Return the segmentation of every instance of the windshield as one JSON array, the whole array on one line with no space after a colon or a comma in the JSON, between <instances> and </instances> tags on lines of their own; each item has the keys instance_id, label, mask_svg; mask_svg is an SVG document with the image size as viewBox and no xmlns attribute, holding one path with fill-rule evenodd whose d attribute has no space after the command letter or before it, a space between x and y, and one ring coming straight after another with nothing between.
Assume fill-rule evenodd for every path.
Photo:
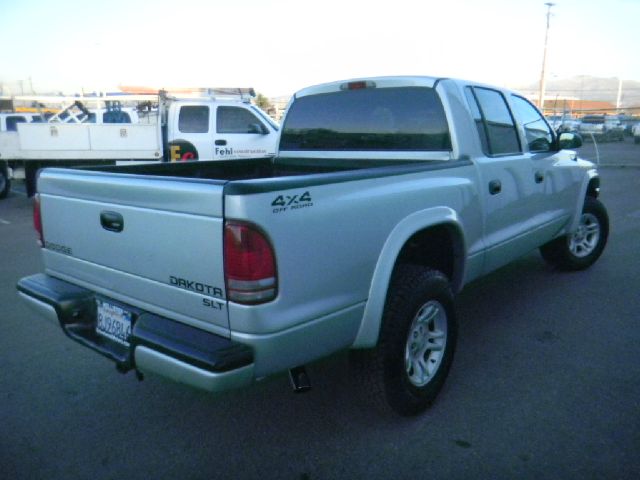
<instances>
[{"instance_id":1,"label":"windshield","mask_svg":"<svg viewBox=\"0 0 640 480\"><path fill-rule=\"evenodd\" d=\"M264 112L261 109L254 105L251 105L252 110L256 113L276 131L280 130L279 129L279 125L273 120Z\"/></svg>"},{"instance_id":2,"label":"windshield","mask_svg":"<svg viewBox=\"0 0 640 480\"><path fill-rule=\"evenodd\" d=\"M445 113L439 98L434 89L421 87L401 87L397 88L369 88L306 96L295 100L287 113L281 138L280 150L300 151L311 150L338 151L440 151L452 149Z\"/></svg>"}]
</instances>

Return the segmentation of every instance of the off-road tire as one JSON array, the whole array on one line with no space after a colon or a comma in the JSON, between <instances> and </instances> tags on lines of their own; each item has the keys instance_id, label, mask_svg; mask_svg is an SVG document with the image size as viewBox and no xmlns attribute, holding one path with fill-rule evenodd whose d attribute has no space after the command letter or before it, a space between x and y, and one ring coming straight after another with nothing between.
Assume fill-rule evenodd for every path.
<instances>
[{"instance_id":1,"label":"off-road tire","mask_svg":"<svg viewBox=\"0 0 640 480\"><path fill-rule=\"evenodd\" d=\"M609 221L607 211L603 204L598 199L591 197L586 197L580 221L579 229L575 233L562 236L546 244L540 248L541 255L548 263L562 270L569 271L583 270L591 266L600 256L605 248L609 231Z\"/></svg>"},{"instance_id":2,"label":"off-road tire","mask_svg":"<svg viewBox=\"0 0 640 480\"><path fill-rule=\"evenodd\" d=\"M443 386L453 359L457 334L457 329L453 296L448 278L439 271L415 265L399 265L394 273L384 309L378 344L376 348L369 350L355 350L351 352L351 366L363 398L383 410L391 409L400 415L407 416L418 415L430 406ZM422 385L415 385L420 372L409 367L410 359L422 359L419 363L433 368ZM438 316L432 323L426 324L425 334L414 343L415 336L408 337L411 333L418 334L416 322L421 315L426 319L431 311ZM437 337L444 331L444 337ZM419 343L420 347L412 350Z\"/></svg>"}]
</instances>

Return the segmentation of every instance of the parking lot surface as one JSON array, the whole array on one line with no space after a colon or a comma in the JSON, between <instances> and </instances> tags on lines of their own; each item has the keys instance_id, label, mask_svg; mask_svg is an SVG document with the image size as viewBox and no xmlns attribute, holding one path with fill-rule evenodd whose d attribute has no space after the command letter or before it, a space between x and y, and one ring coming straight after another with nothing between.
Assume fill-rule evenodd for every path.
<instances>
[{"instance_id":1,"label":"parking lot surface","mask_svg":"<svg viewBox=\"0 0 640 480\"><path fill-rule=\"evenodd\" d=\"M285 375L262 381L251 388L212 396L152 376L139 383L133 374L119 375L109 361L65 338L60 329L32 313L19 299L14 286L19 278L43 270L31 225L31 202L18 189L0 204L0 362L0 477L10 479L330 479L335 478L530 479L640 479L640 255L640 168L603 167L601 200L608 206L612 226L608 246L600 260L588 271L569 274L559 273L547 266L536 252L466 287L457 300L460 327L458 348L449 379L434 406L424 415L409 420L368 410L357 401L349 381L346 353L309 366L313 389L305 395L292 394ZM601 164L640 165L640 146L627 142L600 145ZM585 144L581 153L589 159L594 145Z\"/></svg>"}]
</instances>

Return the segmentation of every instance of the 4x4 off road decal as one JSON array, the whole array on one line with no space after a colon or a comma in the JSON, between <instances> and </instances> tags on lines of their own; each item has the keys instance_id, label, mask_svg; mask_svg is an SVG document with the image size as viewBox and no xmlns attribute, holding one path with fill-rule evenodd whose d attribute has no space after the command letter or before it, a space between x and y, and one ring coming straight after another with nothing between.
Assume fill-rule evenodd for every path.
<instances>
[{"instance_id":1,"label":"4x4 off road decal","mask_svg":"<svg viewBox=\"0 0 640 480\"><path fill-rule=\"evenodd\" d=\"M281 213L293 210L313 207L313 203L311 195L309 191L307 191L301 194L283 195L279 195L272 201L271 205L273 208L273 213Z\"/></svg>"}]
</instances>

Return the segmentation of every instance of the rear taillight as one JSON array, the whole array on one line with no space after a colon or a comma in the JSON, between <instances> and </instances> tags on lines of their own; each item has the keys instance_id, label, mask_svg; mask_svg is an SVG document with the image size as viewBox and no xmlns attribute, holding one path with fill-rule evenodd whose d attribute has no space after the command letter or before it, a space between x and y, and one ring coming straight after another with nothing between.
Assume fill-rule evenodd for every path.
<instances>
[{"instance_id":1,"label":"rear taillight","mask_svg":"<svg viewBox=\"0 0 640 480\"><path fill-rule=\"evenodd\" d=\"M264 303L275 298L277 293L277 280L275 256L271 245L263 233L255 227L244 223L227 222L224 231L224 253L225 279L228 299L237 303L250 304Z\"/></svg>"},{"instance_id":2,"label":"rear taillight","mask_svg":"<svg viewBox=\"0 0 640 480\"><path fill-rule=\"evenodd\" d=\"M38 243L40 247L44 247L44 239L41 214L40 195L38 194L34 195L33 216L33 221L34 227L38 235Z\"/></svg>"}]
</instances>

